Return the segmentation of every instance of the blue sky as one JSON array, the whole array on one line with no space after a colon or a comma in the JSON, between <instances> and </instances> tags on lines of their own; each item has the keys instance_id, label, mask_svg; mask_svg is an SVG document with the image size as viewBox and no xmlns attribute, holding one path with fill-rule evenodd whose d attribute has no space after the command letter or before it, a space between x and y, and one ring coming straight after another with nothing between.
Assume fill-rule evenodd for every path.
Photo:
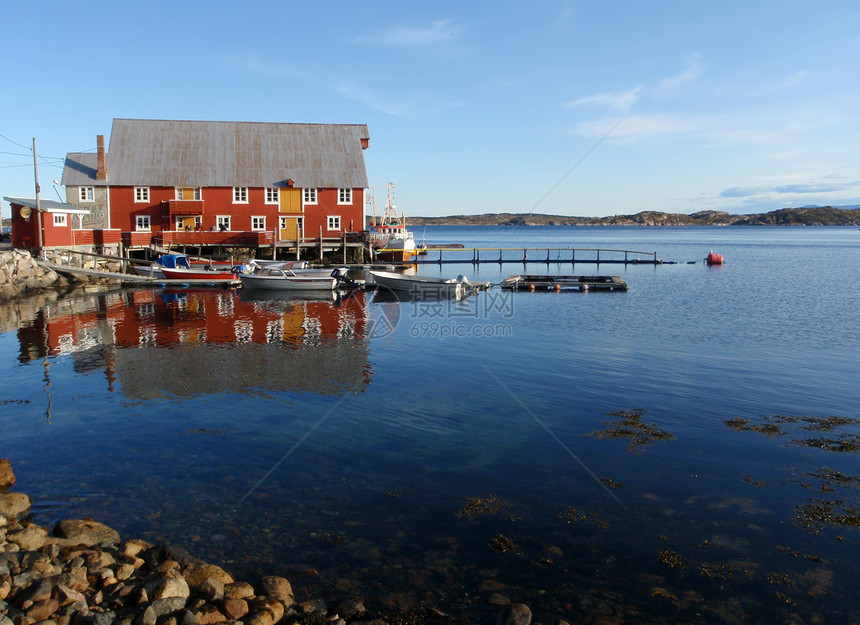
<instances>
[{"instance_id":1,"label":"blue sky","mask_svg":"<svg viewBox=\"0 0 860 625\"><path fill-rule=\"evenodd\" d=\"M856 51L860 4L852 1L663 2L538 0L531 2L221 2L35 2L5 2L1 11L6 43L0 74L4 91L0 104L0 195L33 197L32 138L37 140L42 198L58 199L50 181L61 177L61 159L67 152L94 150L96 134L109 135L113 117L368 124L372 142L365 154L370 182L381 194L385 181L394 180L398 209L412 216L505 212L602 216L651 210L686 213L709 209L745 213L811 204L860 205L860 54Z\"/></svg>"}]
</instances>

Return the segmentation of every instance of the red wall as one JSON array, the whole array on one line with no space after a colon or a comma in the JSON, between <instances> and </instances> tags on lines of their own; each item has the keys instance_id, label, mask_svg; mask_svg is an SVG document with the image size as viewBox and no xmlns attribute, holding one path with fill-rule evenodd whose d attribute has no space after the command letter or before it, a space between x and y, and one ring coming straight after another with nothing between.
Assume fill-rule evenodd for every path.
<instances>
[{"instance_id":1,"label":"red wall","mask_svg":"<svg viewBox=\"0 0 860 625\"><path fill-rule=\"evenodd\" d=\"M322 227L322 237L336 237L345 232L359 232L364 229L364 216L363 189L353 189L351 205L337 205L338 189L319 189L317 193L318 199L318 205L306 205L304 209L304 219L305 237L313 239L319 237L320 227ZM327 218L331 215L341 216L341 231L327 231Z\"/></svg>"},{"instance_id":2,"label":"red wall","mask_svg":"<svg viewBox=\"0 0 860 625\"><path fill-rule=\"evenodd\" d=\"M35 248L39 246L38 222L40 217L43 225L42 239L41 243L42 247L68 247L73 245L72 234L72 223L75 218L70 214L66 215L66 226L54 227L54 213L32 211L29 220L23 219L20 215L21 205L11 204L13 220L13 247L25 249Z\"/></svg>"},{"instance_id":3,"label":"red wall","mask_svg":"<svg viewBox=\"0 0 860 625\"><path fill-rule=\"evenodd\" d=\"M218 215L231 215L231 231L251 231L251 216L266 216L266 229L270 232L277 227L279 214L277 205L265 203L265 188L248 188L248 204L233 204L233 187L208 187L201 190L203 207L202 228L209 231L215 224ZM353 202L349 205L337 205L338 189L319 189L318 194L318 204L305 206L304 217L304 230L306 239L319 237L319 227L323 228L323 237L336 237L345 232L362 231L364 223L363 189L353 189ZM173 219L169 214L168 202L176 197L174 187L150 187L150 201L146 203L134 203L134 187L110 187L111 228L126 231L134 231L136 215L150 215L152 233L174 230ZM341 216L341 230L335 231L327 230L327 218L330 214Z\"/></svg>"}]
</instances>

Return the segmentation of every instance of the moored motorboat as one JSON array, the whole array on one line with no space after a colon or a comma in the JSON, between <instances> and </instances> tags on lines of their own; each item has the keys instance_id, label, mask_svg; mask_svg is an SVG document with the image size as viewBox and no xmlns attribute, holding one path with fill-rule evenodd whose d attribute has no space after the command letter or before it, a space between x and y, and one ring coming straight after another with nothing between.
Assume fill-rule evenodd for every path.
<instances>
[{"instance_id":1,"label":"moored motorboat","mask_svg":"<svg viewBox=\"0 0 860 625\"><path fill-rule=\"evenodd\" d=\"M415 275L407 275L393 272L372 270L370 275L376 285L393 291L404 292L428 298L444 298L461 297L487 287L488 283L473 283L463 276L448 279Z\"/></svg>"},{"instance_id":2,"label":"moored motorboat","mask_svg":"<svg viewBox=\"0 0 860 625\"><path fill-rule=\"evenodd\" d=\"M253 273L239 275L243 288L266 290L318 290L332 290L339 287L355 288L363 285L363 281L352 280L348 276L346 267L337 268L333 270L323 269L313 269L295 270L284 266L273 265L264 267Z\"/></svg>"},{"instance_id":3,"label":"moored motorboat","mask_svg":"<svg viewBox=\"0 0 860 625\"><path fill-rule=\"evenodd\" d=\"M185 254L165 254L156 261L148 266L135 265L134 269L138 274L158 278L185 280L230 281L236 280L236 273L248 270L246 265L228 266L214 266L210 263L205 264L201 262L192 263Z\"/></svg>"}]
</instances>

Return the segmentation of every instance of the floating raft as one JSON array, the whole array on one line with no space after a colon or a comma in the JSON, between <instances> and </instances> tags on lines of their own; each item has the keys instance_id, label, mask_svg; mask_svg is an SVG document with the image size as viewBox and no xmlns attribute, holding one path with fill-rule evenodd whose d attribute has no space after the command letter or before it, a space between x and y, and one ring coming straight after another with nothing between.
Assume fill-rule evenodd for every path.
<instances>
[{"instance_id":1,"label":"floating raft","mask_svg":"<svg viewBox=\"0 0 860 625\"><path fill-rule=\"evenodd\" d=\"M618 276L566 276L530 275L519 275L506 278L501 284L501 289L533 291L539 290L562 291L627 291L628 287L627 283Z\"/></svg>"}]
</instances>

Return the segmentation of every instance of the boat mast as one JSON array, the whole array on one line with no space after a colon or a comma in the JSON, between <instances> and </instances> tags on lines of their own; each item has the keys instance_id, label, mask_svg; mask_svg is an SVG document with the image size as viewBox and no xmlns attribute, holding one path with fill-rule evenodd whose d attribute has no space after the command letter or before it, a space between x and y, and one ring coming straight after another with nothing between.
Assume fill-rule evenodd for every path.
<instances>
[{"instance_id":1,"label":"boat mast","mask_svg":"<svg viewBox=\"0 0 860 625\"><path fill-rule=\"evenodd\" d=\"M393 200L392 193L394 182L387 182L386 185L388 187L387 192L387 196L384 219L387 225L396 226L398 222L398 218Z\"/></svg>"},{"instance_id":2,"label":"boat mast","mask_svg":"<svg viewBox=\"0 0 860 625\"><path fill-rule=\"evenodd\" d=\"M372 214L371 227L378 227L377 210L377 205L375 199L375 187L371 187L372 196L371 194Z\"/></svg>"}]
</instances>

